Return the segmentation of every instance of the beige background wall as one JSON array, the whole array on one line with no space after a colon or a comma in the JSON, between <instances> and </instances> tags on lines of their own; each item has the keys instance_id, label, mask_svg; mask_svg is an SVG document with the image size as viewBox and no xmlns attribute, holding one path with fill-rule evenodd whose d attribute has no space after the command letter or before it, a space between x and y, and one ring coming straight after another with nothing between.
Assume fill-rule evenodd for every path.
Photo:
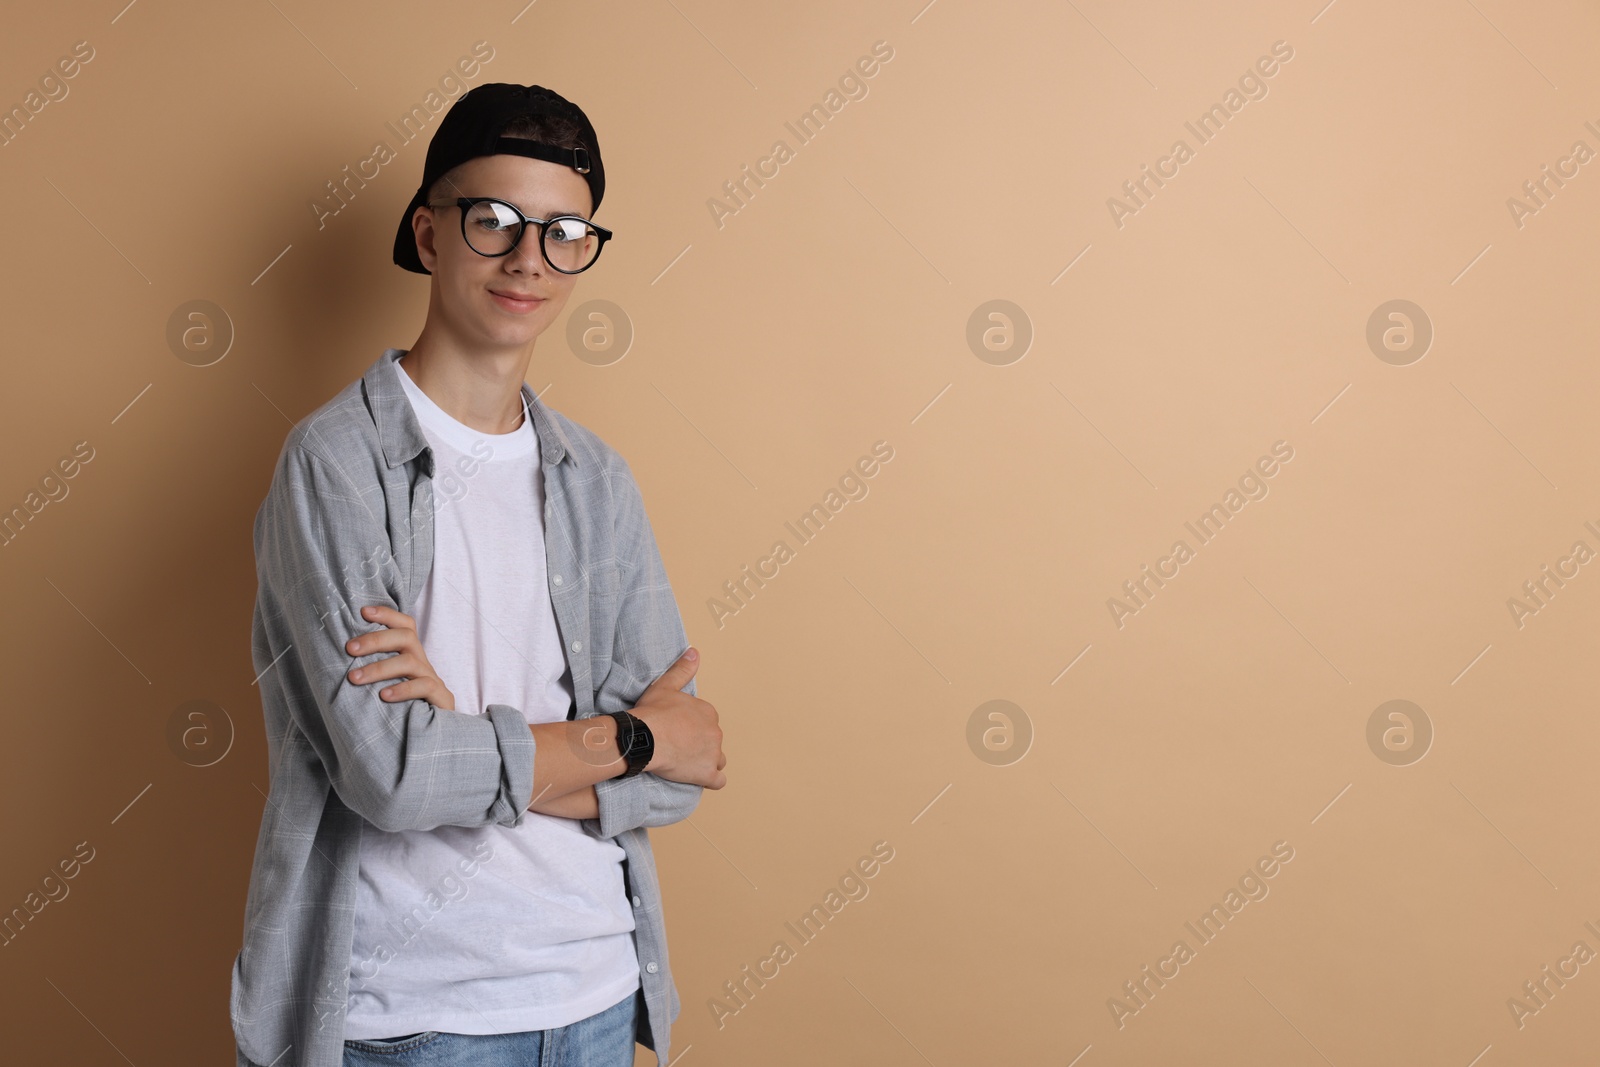
<instances>
[{"instance_id":1,"label":"beige background wall","mask_svg":"<svg viewBox=\"0 0 1600 1067\"><path fill-rule=\"evenodd\" d=\"M1141 4L631 3L130 5L11 8L0 41L0 104L22 104L61 57L93 52L0 151L5 227L1 506L39 509L0 551L8 740L0 782L4 911L57 894L0 953L6 1057L29 1063L231 1063L227 984L268 772L247 636L255 587L250 527L288 427L421 327L427 283L390 265L390 239L426 152L388 129L481 41L493 54L472 80L540 82L580 102L599 128L610 185L597 219L619 235L568 306L608 300L634 335L624 355L541 337L529 377L548 403L596 430L633 463L728 742L730 785L684 823L655 833L683 1012L673 1032L681 1064L1551 1064L1592 1049L1600 989L1600 929L1594 652L1600 613L1600 463L1595 446L1594 233L1600 218L1600 15L1579 2ZM808 545L786 530L881 440L894 454ZM894 854L808 945L787 930L879 841ZM708 603L784 539L794 555L742 608L718 621ZM320 225L313 204L382 140L394 155ZM710 203L783 139L791 155L736 213ZM794 955L742 1006L723 989L782 939ZM837 89L836 112L808 144L784 127ZM169 344L169 322L209 300L213 333ZM1186 928L1236 888L1235 912L1210 944ZM1148 966L1173 975L1142 1005L1123 989ZM1148 565L1170 575L1140 606L1122 591ZM1140 205L1121 191L1149 165L1170 174ZM1538 1004L1523 991L1548 966L1572 974ZM1186 528L1216 503L1229 519L1208 544ZM1228 122L1204 144L1187 127L1217 103ZM860 81L841 80L876 44L891 55Z\"/></svg>"}]
</instances>

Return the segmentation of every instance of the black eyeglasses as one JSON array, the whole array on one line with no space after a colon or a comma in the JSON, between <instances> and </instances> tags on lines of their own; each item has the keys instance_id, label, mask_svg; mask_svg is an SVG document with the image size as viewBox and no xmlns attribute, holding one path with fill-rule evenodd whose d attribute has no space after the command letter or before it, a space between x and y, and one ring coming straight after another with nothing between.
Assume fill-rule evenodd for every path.
<instances>
[{"instance_id":1,"label":"black eyeglasses","mask_svg":"<svg viewBox=\"0 0 1600 1067\"><path fill-rule=\"evenodd\" d=\"M514 205L493 197L461 197L453 199L427 202L429 207L461 207L461 229L464 240L472 250L486 257L504 257L516 248L530 223L539 227L541 252L546 262L558 272L576 275L594 264L613 232L575 215L559 215L545 220L525 215Z\"/></svg>"}]
</instances>

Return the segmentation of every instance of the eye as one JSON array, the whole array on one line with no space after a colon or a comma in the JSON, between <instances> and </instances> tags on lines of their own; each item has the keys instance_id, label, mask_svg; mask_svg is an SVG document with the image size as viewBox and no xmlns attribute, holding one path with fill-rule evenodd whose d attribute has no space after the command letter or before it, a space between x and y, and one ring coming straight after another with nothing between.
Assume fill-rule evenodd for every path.
<instances>
[{"instance_id":1,"label":"eye","mask_svg":"<svg viewBox=\"0 0 1600 1067\"><path fill-rule=\"evenodd\" d=\"M520 223L520 218L506 205L495 202L484 202L473 205L467 217L473 227L483 232L499 232L513 228Z\"/></svg>"},{"instance_id":2,"label":"eye","mask_svg":"<svg viewBox=\"0 0 1600 1067\"><path fill-rule=\"evenodd\" d=\"M580 220L569 218L553 219L547 230L550 239L559 243L570 243L583 240L587 232L587 225Z\"/></svg>"}]
</instances>

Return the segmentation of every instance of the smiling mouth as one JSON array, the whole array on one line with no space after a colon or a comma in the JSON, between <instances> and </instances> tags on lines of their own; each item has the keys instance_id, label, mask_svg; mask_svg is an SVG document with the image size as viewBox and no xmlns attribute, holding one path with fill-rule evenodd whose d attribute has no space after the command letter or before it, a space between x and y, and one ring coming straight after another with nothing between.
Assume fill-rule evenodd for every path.
<instances>
[{"instance_id":1,"label":"smiling mouth","mask_svg":"<svg viewBox=\"0 0 1600 1067\"><path fill-rule=\"evenodd\" d=\"M543 303L545 298L536 297L530 294L516 294L490 290L491 294L502 306L515 311L531 311Z\"/></svg>"}]
</instances>

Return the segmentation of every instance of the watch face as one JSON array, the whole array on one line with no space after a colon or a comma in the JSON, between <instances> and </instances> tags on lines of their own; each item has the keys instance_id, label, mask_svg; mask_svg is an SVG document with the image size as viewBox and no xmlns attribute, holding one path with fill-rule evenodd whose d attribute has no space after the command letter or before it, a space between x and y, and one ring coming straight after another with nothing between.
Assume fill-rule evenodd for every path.
<instances>
[{"instance_id":1,"label":"watch face","mask_svg":"<svg viewBox=\"0 0 1600 1067\"><path fill-rule=\"evenodd\" d=\"M619 753L626 759L628 766L622 777L628 777L640 772L653 756L653 737L643 721L626 711L615 714L618 725L617 742Z\"/></svg>"},{"instance_id":2,"label":"watch face","mask_svg":"<svg viewBox=\"0 0 1600 1067\"><path fill-rule=\"evenodd\" d=\"M633 745L637 759L638 768L642 770L652 760L654 746L653 735L646 724L635 716L634 720L635 728L633 739Z\"/></svg>"}]
</instances>

